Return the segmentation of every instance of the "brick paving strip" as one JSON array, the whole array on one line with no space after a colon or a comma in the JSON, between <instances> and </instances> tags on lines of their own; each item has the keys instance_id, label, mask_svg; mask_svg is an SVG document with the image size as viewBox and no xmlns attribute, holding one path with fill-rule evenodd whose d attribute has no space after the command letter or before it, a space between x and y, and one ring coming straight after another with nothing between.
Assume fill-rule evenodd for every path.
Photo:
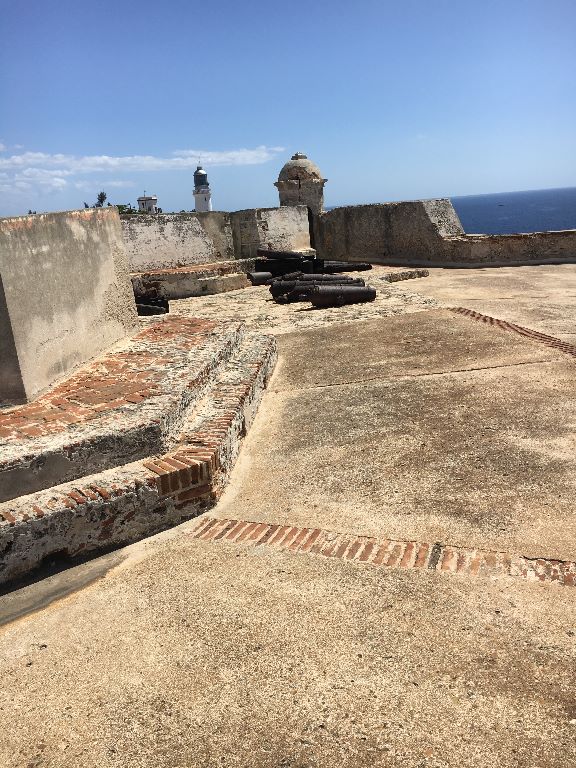
<instances>
[{"instance_id":1,"label":"brick paving strip","mask_svg":"<svg viewBox=\"0 0 576 768\"><path fill-rule=\"evenodd\" d=\"M509 331L558 350L576 358L576 345L561 340L555 337L502 320L462 307L449 308L450 311L480 322L500 328L502 330Z\"/></svg>"},{"instance_id":2,"label":"brick paving strip","mask_svg":"<svg viewBox=\"0 0 576 768\"><path fill-rule=\"evenodd\" d=\"M565 586L576 586L576 562L542 558L534 558L501 552L453 546L437 542L422 542L386 539L342 533L310 527L305 528L259 522L204 517L188 536L205 541L215 541L284 550L294 554L305 553L378 567L416 568L466 576L501 577L512 577L530 581L554 583Z\"/></svg>"}]
</instances>

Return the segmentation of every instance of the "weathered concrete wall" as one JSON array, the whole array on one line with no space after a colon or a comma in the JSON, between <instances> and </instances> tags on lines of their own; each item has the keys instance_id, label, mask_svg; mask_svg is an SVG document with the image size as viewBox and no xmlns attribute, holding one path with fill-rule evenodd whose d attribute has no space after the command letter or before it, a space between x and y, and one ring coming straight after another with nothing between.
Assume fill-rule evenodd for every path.
<instances>
[{"instance_id":1,"label":"weathered concrete wall","mask_svg":"<svg viewBox=\"0 0 576 768\"><path fill-rule=\"evenodd\" d=\"M447 235L464 235L464 231L449 199L350 206L336 208L319 216L317 220L316 237L316 247L320 258L357 261L376 261L411 256L415 258L426 259L443 241Z\"/></svg>"},{"instance_id":2,"label":"weathered concrete wall","mask_svg":"<svg viewBox=\"0 0 576 768\"><path fill-rule=\"evenodd\" d=\"M234 255L232 232L229 213L215 211L202 213L164 214L149 215L135 214L124 214L121 218L130 271L135 272L164 268L169 269L192 265L232 259Z\"/></svg>"},{"instance_id":3,"label":"weathered concrete wall","mask_svg":"<svg viewBox=\"0 0 576 768\"><path fill-rule=\"evenodd\" d=\"M477 266L488 265L497 266L515 264L576 262L576 230L558 231L504 235L466 235L462 237L451 237L444 240L441 253L435 254L426 263L441 263L445 265L458 265Z\"/></svg>"},{"instance_id":4,"label":"weathered concrete wall","mask_svg":"<svg viewBox=\"0 0 576 768\"><path fill-rule=\"evenodd\" d=\"M316 247L321 258L379 263L396 263L416 265L488 265L576 261L576 230L512 235L466 235L450 201L446 199L378 204L336 208L317 217L315 223Z\"/></svg>"},{"instance_id":5,"label":"weathered concrete wall","mask_svg":"<svg viewBox=\"0 0 576 768\"><path fill-rule=\"evenodd\" d=\"M235 252L237 258L254 258L259 247L283 250L305 250L310 248L310 237L308 215L308 209L304 206L250 209L235 212L230 214L233 233Z\"/></svg>"},{"instance_id":6,"label":"weathered concrete wall","mask_svg":"<svg viewBox=\"0 0 576 768\"><path fill-rule=\"evenodd\" d=\"M122 215L122 227L131 271L136 273L162 269L171 269L233 259L254 258L258 247L269 247L275 249L298 250L310 248L308 213L305 206L289 208L252 209L229 213L220 212L148 215Z\"/></svg>"},{"instance_id":7,"label":"weathered concrete wall","mask_svg":"<svg viewBox=\"0 0 576 768\"><path fill-rule=\"evenodd\" d=\"M0 402L19 402L29 400L78 365L85 362L134 330L138 323L131 285L128 274L119 218L116 209L106 208L0 219L0 333L1 341Z\"/></svg>"}]
</instances>

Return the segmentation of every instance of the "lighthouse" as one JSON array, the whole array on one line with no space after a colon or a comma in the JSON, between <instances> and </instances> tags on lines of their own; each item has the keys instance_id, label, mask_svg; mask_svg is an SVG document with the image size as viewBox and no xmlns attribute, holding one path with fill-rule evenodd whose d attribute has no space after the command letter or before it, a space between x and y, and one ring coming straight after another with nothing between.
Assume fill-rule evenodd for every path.
<instances>
[{"instance_id":1,"label":"lighthouse","mask_svg":"<svg viewBox=\"0 0 576 768\"><path fill-rule=\"evenodd\" d=\"M207 212L212 210L211 196L211 192L206 171L199 165L194 174L194 187L195 209L196 212Z\"/></svg>"}]
</instances>

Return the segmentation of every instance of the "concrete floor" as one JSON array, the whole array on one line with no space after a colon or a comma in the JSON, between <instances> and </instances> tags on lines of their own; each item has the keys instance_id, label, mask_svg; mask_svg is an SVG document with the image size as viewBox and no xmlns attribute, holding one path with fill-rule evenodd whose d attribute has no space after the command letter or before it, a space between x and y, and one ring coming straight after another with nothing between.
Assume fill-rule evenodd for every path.
<instances>
[{"instance_id":1,"label":"concrete floor","mask_svg":"<svg viewBox=\"0 0 576 768\"><path fill-rule=\"evenodd\" d=\"M474 269L450 269L440 268L430 269L428 278L419 282L415 289L420 295L435 299L447 306L456 306L460 304L468 308L555 336L571 342L576 342L576 264L561 264L518 267L509 267Z\"/></svg>"},{"instance_id":2,"label":"concrete floor","mask_svg":"<svg viewBox=\"0 0 576 768\"><path fill-rule=\"evenodd\" d=\"M102 559L0 598L2 687L0 701L5 724L0 741L0 765L11 767L188 768L192 766L303 768L340 766L558 768L576 763L576 698L575 694L576 604L573 590L556 584L469 577L429 571L367 568L361 564L190 538L191 522ZM278 336L281 361L216 514L241 519L287 522L356 533L421 539L560 558L576 556L574 441L576 410L573 358L532 341L440 309L299 330ZM472 308L543 330L522 297L503 299L495 270L440 271L410 287L443 302ZM542 268L518 268L528 292L541 287ZM545 301L563 301L550 270ZM574 315L569 296L555 317ZM36 612L16 618L18 604Z\"/></svg>"}]
</instances>

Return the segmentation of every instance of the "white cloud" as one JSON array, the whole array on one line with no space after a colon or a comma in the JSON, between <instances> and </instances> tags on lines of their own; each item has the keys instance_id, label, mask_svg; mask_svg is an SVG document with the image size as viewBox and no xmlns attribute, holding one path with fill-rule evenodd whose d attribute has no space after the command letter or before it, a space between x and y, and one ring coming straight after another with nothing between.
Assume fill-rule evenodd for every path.
<instances>
[{"instance_id":1,"label":"white cloud","mask_svg":"<svg viewBox=\"0 0 576 768\"><path fill-rule=\"evenodd\" d=\"M98 185L98 188L131 188L135 186L134 181L120 180L104 180L100 179L96 182L93 180L82 179L75 182L73 186L77 189L85 191L93 191Z\"/></svg>"},{"instance_id":2,"label":"white cloud","mask_svg":"<svg viewBox=\"0 0 576 768\"><path fill-rule=\"evenodd\" d=\"M252 149L241 149L225 151L216 151L189 149L177 150L168 157L149 155L131 155L125 156L91 155L81 156L28 151L0 157L1 186L0 191L8 192L12 189L20 191L29 191L35 188L41 191L60 191L68 185L67 177L112 171L143 172L195 169L199 158L204 166L231 166L263 164L275 158L277 154L285 150L281 147L267 147L262 145ZM119 179L105 182L110 187L126 187L133 186L133 182ZM88 189L90 183L81 179L73 184L77 189ZM0 150L5 150L6 146L0 143Z\"/></svg>"},{"instance_id":3,"label":"white cloud","mask_svg":"<svg viewBox=\"0 0 576 768\"><path fill-rule=\"evenodd\" d=\"M40 152L25 152L0 159L0 169L17 169L30 167L53 168L75 173L87 173L120 169L127 171L149 171L194 168L200 156L203 164L225 166L262 164L274 158L283 149L279 147L268 148L263 145L252 149L243 149L228 151L212 151L197 149L175 151L171 157L161 157L150 155L139 155L119 156L97 155L78 156L62 154L51 154Z\"/></svg>"},{"instance_id":4,"label":"white cloud","mask_svg":"<svg viewBox=\"0 0 576 768\"><path fill-rule=\"evenodd\" d=\"M3 152L7 150L7 145L0 141L0 152Z\"/></svg>"}]
</instances>

